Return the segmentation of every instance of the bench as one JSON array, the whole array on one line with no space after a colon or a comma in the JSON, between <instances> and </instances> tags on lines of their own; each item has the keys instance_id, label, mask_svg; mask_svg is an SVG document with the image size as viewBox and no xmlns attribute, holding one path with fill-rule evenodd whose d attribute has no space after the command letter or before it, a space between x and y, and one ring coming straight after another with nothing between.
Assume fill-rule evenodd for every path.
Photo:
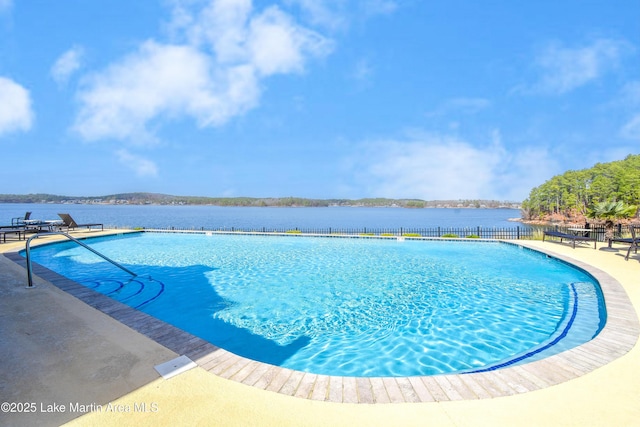
<instances>
[{"instance_id":1,"label":"bench","mask_svg":"<svg viewBox=\"0 0 640 427\"><path fill-rule=\"evenodd\" d=\"M546 236L554 237L559 238L561 243L565 239L572 241L572 246L575 250L576 241L594 241L594 249L596 249L596 237L577 236L579 235L568 234L557 231L546 230L548 231L544 231L543 238L543 242Z\"/></svg>"}]
</instances>

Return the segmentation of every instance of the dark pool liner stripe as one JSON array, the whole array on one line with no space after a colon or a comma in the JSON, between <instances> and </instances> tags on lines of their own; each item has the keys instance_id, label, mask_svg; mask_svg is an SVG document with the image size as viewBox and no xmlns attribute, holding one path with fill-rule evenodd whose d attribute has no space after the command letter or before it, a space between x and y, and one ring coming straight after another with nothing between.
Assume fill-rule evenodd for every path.
<instances>
[{"instance_id":1,"label":"dark pool liner stripe","mask_svg":"<svg viewBox=\"0 0 640 427\"><path fill-rule=\"evenodd\" d=\"M574 303L571 316L567 324L560 335L551 342L540 348L505 362L486 368L465 372L465 374L470 373L479 373L493 371L512 365L552 347L565 338L571 328L574 321L577 315L578 307L578 295L574 283L572 283L571 288L574 298Z\"/></svg>"}]
</instances>

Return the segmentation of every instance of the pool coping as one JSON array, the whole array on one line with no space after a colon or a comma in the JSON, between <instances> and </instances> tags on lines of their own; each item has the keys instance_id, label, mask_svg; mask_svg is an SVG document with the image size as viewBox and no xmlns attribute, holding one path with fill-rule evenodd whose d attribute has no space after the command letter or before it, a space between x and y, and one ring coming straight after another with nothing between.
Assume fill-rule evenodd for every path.
<instances>
[{"instance_id":1,"label":"pool coping","mask_svg":"<svg viewBox=\"0 0 640 427\"><path fill-rule=\"evenodd\" d=\"M610 275L591 265L548 251L528 246L525 241L509 241L493 240L533 250L575 266L589 273L600 283L608 313L607 323L599 335L587 343L541 360L487 372L406 377L347 377L312 374L266 364L236 355L182 330L121 303L58 274L34 262L32 272L62 290L169 349L192 360L204 369L220 377L261 389L295 397L321 401L370 404L379 403L430 402L485 399L520 394L542 389L580 377L621 357L633 348L640 334L640 327L636 313L622 285ZM24 267L27 260L17 250L4 253L7 258Z\"/></svg>"}]
</instances>

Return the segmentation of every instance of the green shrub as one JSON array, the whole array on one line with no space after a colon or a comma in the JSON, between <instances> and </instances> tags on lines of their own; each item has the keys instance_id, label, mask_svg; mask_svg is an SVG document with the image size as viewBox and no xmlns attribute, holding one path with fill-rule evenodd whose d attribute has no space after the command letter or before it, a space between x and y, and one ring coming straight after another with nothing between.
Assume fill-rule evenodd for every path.
<instances>
[{"instance_id":1,"label":"green shrub","mask_svg":"<svg viewBox=\"0 0 640 427\"><path fill-rule=\"evenodd\" d=\"M386 237L395 237L395 235L391 233L382 233L381 236Z\"/></svg>"},{"instance_id":2,"label":"green shrub","mask_svg":"<svg viewBox=\"0 0 640 427\"><path fill-rule=\"evenodd\" d=\"M452 233L447 233L440 236L443 238L458 238L460 237L456 234Z\"/></svg>"},{"instance_id":3,"label":"green shrub","mask_svg":"<svg viewBox=\"0 0 640 427\"><path fill-rule=\"evenodd\" d=\"M297 230L289 230L285 231L285 233L290 234L299 234L303 233L301 231L296 229Z\"/></svg>"},{"instance_id":4,"label":"green shrub","mask_svg":"<svg viewBox=\"0 0 640 427\"><path fill-rule=\"evenodd\" d=\"M477 239L481 237L475 234L469 234L471 235L467 235L466 238Z\"/></svg>"},{"instance_id":5,"label":"green shrub","mask_svg":"<svg viewBox=\"0 0 640 427\"><path fill-rule=\"evenodd\" d=\"M402 235L405 237L422 237L422 235L418 233L406 233Z\"/></svg>"},{"instance_id":6,"label":"green shrub","mask_svg":"<svg viewBox=\"0 0 640 427\"><path fill-rule=\"evenodd\" d=\"M375 236L375 234L373 233L361 233L358 235L363 236Z\"/></svg>"}]
</instances>

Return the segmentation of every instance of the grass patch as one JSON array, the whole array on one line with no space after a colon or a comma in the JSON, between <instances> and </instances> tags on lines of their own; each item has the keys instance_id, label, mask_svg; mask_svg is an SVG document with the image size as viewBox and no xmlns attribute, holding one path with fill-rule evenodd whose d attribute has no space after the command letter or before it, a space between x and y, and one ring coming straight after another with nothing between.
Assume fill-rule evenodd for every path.
<instances>
[{"instance_id":1,"label":"grass patch","mask_svg":"<svg viewBox=\"0 0 640 427\"><path fill-rule=\"evenodd\" d=\"M530 239L533 240L535 240L542 241L544 236L544 230L539 228L534 229L534 230Z\"/></svg>"}]
</instances>

